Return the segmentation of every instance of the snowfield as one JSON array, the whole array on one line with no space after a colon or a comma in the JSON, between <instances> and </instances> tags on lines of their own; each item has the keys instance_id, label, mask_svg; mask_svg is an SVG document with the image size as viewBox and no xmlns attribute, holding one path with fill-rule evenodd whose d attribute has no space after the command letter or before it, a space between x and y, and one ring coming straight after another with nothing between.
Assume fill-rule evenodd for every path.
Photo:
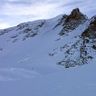
<instances>
[{"instance_id":1,"label":"snowfield","mask_svg":"<svg viewBox=\"0 0 96 96\"><path fill-rule=\"evenodd\" d=\"M95 77L96 66L95 64L91 64L89 65L85 65L81 67L75 68L66 69L59 71L46 75L38 76L34 78L20 80L16 80L4 81L0 81L0 94L3 96L34 96L65 96L96 96L96 75Z\"/></svg>"},{"instance_id":2,"label":"snowfield","mask_svg":"<svg viewBox=\"0 0 96 96\"><path fill-rule=\"evenodd\" d=\"M31 22L24 23L17 25L17 26L2 30L0 30L0 96L96 96L96 78L95 74L96 70L96 48L95 44L96 40L94 36L95 36L95 33L90 33L92 30L92 32L96 32L95 17L89 19L78 10L80 9L74 9L69 16L67 15L60 15L54 18L47 20L39 20ZM74 17L74 13L75 15L77 17Z\"/></svg>"}]
</instances>

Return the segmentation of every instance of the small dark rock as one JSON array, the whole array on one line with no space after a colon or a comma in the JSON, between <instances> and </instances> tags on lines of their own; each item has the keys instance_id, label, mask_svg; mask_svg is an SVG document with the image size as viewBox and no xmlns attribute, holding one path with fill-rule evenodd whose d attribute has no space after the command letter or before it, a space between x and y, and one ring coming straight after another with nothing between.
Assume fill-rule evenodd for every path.
<instances>
[{"instance_id":1,"label":"small dark rock","mask_svg":"<svg viewBox=\"0 0 96 96\"><path fill-rule=\"evenodd\" d=\"M93 45L92 48L96 50L96 45Z\"/></svg>"}]
</instances>

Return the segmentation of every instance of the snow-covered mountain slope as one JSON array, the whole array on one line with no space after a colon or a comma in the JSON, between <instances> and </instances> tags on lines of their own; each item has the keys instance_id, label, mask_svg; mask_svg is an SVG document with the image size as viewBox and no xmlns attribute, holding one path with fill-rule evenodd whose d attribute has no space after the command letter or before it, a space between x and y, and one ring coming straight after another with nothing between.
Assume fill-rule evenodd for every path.
<instances>
[{"instance_id":1,"label":"snow-covered mountain slope","mask_svg":"<svg viewBox=\"0 0 96 96\"><path fill-rule=\"evenodd\" d=\"M95 16L90 19L88 19L86 15L82 14L78 8L72 11L70 15L61 15L51 19L47 20L41 20L30 22L20 24L14 27L8 28L9 29L0 30L0 92L2 96L6 96L7 93L8 95L9 96L42 96L54 96L52 95L59 96L86 96L84 95L91 96L95 96L96 94L95 89L96 91L96 83L95 70L96 64L95 66L96 59L95 61L96 55L96 35L96 16ZM79 65L85 65L83 66L79 67L81 66ZM75 67L73 68L69 68L70 67Z\"/></svg>"},{"instance_id":2,"label":"snow-covered mountain slope","mask_svg":"<svg viewBox=\"0 0 96 96\"><path fill-rule=\"evenodd\" d=\"M32 22L23 23L11 28L5 29L0 31L0 55L1 59L0 62L3 63L2 66L26 66L26 62L27 63L31 65L36 62L36 64L40 63L45 64L46 60L51 64L51 62L56 64L57 63L62 64L66 67L69 67L77 65L86 64L88 59L94 59L95 54L94 52L94 56L90 56L93 54L91 52L87 51L88 49L92 51L93 52L95 51L93 47L90 46L92 46L91 42L94 38L90 39L91 41L86 43L86 40L84 40L88 38L83 35L87 33L86 32L87 28L90 27L92 22L94 23L95 17L92 18L92 20L87 18L87 17L80 12L78 8L76 9L74 9L69 16L67 15L61 15L56 17L49 20L40 20ZM95 27L92 34L94 35ZM89 46L91 47L86 47Z\"/></svg>"}]
</instances>

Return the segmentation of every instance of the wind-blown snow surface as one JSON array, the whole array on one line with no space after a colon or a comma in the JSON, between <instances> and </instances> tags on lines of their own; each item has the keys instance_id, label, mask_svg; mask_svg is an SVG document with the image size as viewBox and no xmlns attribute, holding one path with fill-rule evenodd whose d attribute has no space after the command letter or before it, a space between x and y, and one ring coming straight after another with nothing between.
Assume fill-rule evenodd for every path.
<instances>
[{"instance_id":1,"label":"wind-blown snow surface","mask_svg":"<svg viewBox=\"0 0 96 96\"><path fill-rule=\"evenodd\" d=\"M58 71L57 72L46 75L40 76L42 77L38 77L31 79L27 79L16 81L5 81L7 82L1 81L0 84L0 94L3 96L54 96L52 95L57 96L96 96L96 75L95 77L96 65L94 64L86 65L79 68L67 69L68 70Z\"/></svg>"},{"instance_id":2,"label":"wind-blown snow surface","mask_svg":"<svg viewBox=\"0 0 96 96\"><path fill-rule=\"evenodd\" d=\"M94 57L89 64L84 65L84 66L66 69L62 66L57 65L56 63L63 59L64 59L64 51L68 50L66 49L65 48L63 52L61 48L61 47L67 44L69 45L69 47L74 44L80 39L79 37L82 33L88 26L90 22L89 20L79 25L76 29L72 30L63 36L58 35L62 30L63 27L62 24L58 24L63 17L63 15L61 15L57 17L52 19L35 21L33 22L23 23L15 27L10 28L3 30L0 31L0 92L1 96L54 96L96 96L96 80L95 71L96 67L95 63L96 61ZM78 49L78 47L75 51L74 55L69 55L69 57L71 56L74 61L75 57L79 54Z\"/></svg>"}]
</instances>

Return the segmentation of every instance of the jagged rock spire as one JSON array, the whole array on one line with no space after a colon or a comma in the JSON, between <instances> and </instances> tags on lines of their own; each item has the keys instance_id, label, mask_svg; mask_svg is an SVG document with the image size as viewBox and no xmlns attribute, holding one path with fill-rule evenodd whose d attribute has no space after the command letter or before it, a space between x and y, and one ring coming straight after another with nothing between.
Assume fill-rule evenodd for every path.
<instances>
[{"instance_id":1,"label":"jagged rock spire","mask_svg":"<svg viewBox=\"0 0 96 96\"><path fill-rule=\"evenodd\" d=\"M66 22L69 22L71 20L75 20L86 19L85 15L80 12L79 8L75 8L77 9L73 9L70 15L67 17Z\"/></svg>"}]
</instances>

